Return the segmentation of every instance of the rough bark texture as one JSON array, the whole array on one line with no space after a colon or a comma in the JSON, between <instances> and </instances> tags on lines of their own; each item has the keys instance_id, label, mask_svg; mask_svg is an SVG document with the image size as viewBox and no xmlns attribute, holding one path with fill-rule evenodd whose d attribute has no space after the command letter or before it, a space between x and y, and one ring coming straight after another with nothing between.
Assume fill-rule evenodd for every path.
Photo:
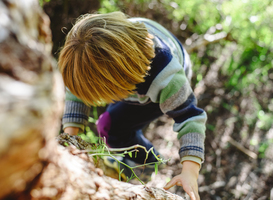
<instances>
[{"instance_id":1,"label":"rough bark texture","mask_svg":"<svg viewBox=\"0 0 273 200\"><path fill-rule=\"evenodd\" d=\"M127 183L118 181L109 177L103 175L103 171L99 168L95 168L92 160L84 153L80 154L80 151L73 146L66 148L58 145L54 150L54 154L48 154L48 160L50 164L45 169L38 184L32 189L31 194L33 199L51 199L53 198L65 200L82 199L91 199L98 200L103 199L108 200L113 199L119 200L144 199L142 200L151 199L175 199L180 200L184 199L181 197L158 188L148 187L141 185L134 185Z\"/></svg>"},{"instance_id":2,"label":"rough bark texture","mask_svg":"<svg viewBox=\"0 0 273 200\"><path fill-rule=\"evenodd\" d=\"M157 188L132 185L104 176L102 170L95 168L92 162L86 154L78 154L77 149L72 147L64 148L56 142L55 137L58 132L64 92L60 76L55 69L55 64L51 55L51 36L48 17L43 13L36 0L23 1L19 0L0 0L0 121L0 199L7 199L90 199L183 199L178 196Z\"/></svg>"},{"instance_id":3,"label":"rough bark texture","mask_svg":"<svg viewBox=\"0 0 273 200\"><path fill-rule=\"evenodd\" d=\"M43 155L42 150L46 143L53 138L58 126L58 120L62 106L60 104L61 100L59 96L62 92L61 77L54 72L53 61L51 54L51 32L49 28L49 18L44 14L37 1L1 0L0 3L0 111L0 181L0 198L10 194L12 196L28 189L30 185L39 175L42 171L45 164L42 158Z\"/></svg>"}]
</instances>

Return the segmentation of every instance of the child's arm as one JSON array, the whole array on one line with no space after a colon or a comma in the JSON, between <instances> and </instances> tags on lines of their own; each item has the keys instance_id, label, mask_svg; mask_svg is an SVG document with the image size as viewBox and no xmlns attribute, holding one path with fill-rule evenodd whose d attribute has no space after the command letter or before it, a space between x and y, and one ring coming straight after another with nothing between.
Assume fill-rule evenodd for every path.
<instances>
[{"instance_id":1,"label":"child's arm","mask_svg":"<svg viewBox=\"0 0 273 200\"><path fill-rule=\"evenodd\" d=\"M172 179L170 182L168 182L164 188L164 189L168 189L174 186L175 185L182 186L186 193L190 196L191 200L200 200L200 198L198 192L198 187L197 180L199 173L200 165L194 162L190 161L185 161L184 160L181 174L178 175L173 178Z\"/></svg>"},{"instance_id":2,"label":"child's arm","mask_svg":"<svg viewBox=\"0 0 273 200\"><path fill-rule=\"evenodd\" d=\"M63 126L64 132L69 134L70 135L76 135L80 132L84 131L84 127L88 124L88 119L90 111L90 107L86 105L79 99L75 96L67 89L66 91L65 104L65 105L62 122Z\"/></svg>"}]
</instances>

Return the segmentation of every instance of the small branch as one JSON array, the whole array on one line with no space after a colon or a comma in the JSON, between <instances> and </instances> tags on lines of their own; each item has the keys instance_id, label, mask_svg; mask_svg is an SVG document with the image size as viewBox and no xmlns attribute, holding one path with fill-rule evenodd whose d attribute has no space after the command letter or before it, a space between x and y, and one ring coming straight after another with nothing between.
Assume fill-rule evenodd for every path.
<instances>
[{"instance_id":1,"label":"small branch","mask_svg":"<svg viewBox=\"0 0 273 200\"><path fill-rule=\"evenodd\" d=\"M227 33L225 32L219 32L221 33L211 34L206 34L201 36L198 40L194 42L190 45L185 45L185 47L188 53L191 53L193 51L209 44L219 42L221 40L226 38L227 37Z\"/></svg>"},{"instance_id":2,"label":"small branch","mask_svg":"<svg viewBox=\"0 0 273 200\"><path fill-rule=\"evenodd\" d=\"M228 137L228 141L234 146L244 153L250 157L254 159L257 159L258 155L257 157L257 154L247 149L242 145L229 136Z\"/></svg>"},{"instance_id":3,"label":"small branch","mask_svg":"<svg viewBox=\"0 0 273 200\"><path fill-rule=\"evenodd\" d=\"M90 150L92 151L88 151L88 153L94 153L92 154L88 154L88 156L105 156L109 155L109 153L104 153L99 150ZM86 150L82 150L78 152L75 154L87 153ZM132 150L126 153L128 153L139 152L137 151L139 150L135 149L133 150ZM124 155L122 154L111 154L111 155L115 156L119 156L124 157Z\"/></svg>"},{"instance_id":4,"label":"small branch","mask_svg":"<svg viewBox=\"0 0 273 200\"><path fill-rule=\"evenodd\" d=\"M129 146L131 147L119 148L108 148L107 146L107 150L110 152L115 152L126 151L134 149L136 150L137 148L141 148L147 151L145 147L142 146L137 144L138 145ZM87 150L82 150L79 152L84 153L94 152L96 151L89 149L85 149Z\"/></svg>"},{"instance_id":5,"label":"small branch","mask_svg":"<svg viewBox=\"0 0 273 200\"><path fill-rule=\"evenodd\" d=\"M146 153L146 157L144 163L146 163L146 161L150 152L151 152L158 161L163 161L160 158L159 159L155 153L154 154L153 147L151 148L147 151L147 149L143 146L136 144L138 145L129 146L131 147L119 148L108 148L106 145L106 148L109 153L112 152L124 152L126 154L128 154L130 152L136 152L134 151L138 152L137 148L139 148L143 149ZM100 153L102 152L98 150L85 149L87 150L80 150L79 153L91 153L91 152L95 154L93 155L99 155L95 153L97 152ZM125 152L126 150L128 152Z\"/></svg>"}]
</instances>

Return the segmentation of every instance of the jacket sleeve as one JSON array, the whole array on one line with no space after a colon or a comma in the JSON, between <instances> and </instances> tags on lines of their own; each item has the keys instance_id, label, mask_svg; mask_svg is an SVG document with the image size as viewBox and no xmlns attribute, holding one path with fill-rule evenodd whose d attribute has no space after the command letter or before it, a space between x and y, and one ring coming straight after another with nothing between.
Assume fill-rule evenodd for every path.
<instances>
[{"instance_id":1,"label":"jacket sleeve","mask_svg":"<svg viewBox=\"0 0 273 200\"><path fill-rule=\"evenodd\" d=\"M181 146L179 153L183 162L183 158L191 156L192 157L196 157L201 159L202 163L204 159L204 151L205 129L206 129L205 125L207 117L205 111L197 107L197 101L191 88L188 80L183 69L176 72L168 83L161 91L159 95L159 99L160 107L163 112L169 116L174 119L175 123L174 122L173 130L178 133L178 138L180 142Z\"/></svg>"},{"instance_id":2,"label":"jacket sleeve","mask_svg":"<svg viewBox=\"0 0 273 200\"><path fill-rule=\"evenodd\" d=\"M75 96L67 89L66 88L65 105L64 112L62 120L63 127L65 128L69 126L78 127L83 130L84 130L84 126L86 126L88 122L88 119L90 111L90 107L86 105L79 99Z\"/></svg>"}]
</instances>

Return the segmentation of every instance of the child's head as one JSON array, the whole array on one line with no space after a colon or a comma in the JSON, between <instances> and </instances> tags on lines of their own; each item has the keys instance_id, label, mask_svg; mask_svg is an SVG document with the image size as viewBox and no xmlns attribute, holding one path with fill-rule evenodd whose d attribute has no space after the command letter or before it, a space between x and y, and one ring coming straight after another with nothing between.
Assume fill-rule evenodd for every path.
<instances>
[{"instance_id":1,"label":"child's head","mask_svg":"<svg viewBox=\"0 0 273 200\"><path fill-rule=\"evenodd\" d=\"M122 99L133 93L136 84L143 82L151 60L154 56L153 44L151 38L153 37L148 33L144 24L130 22L124 14L120 12L114 12L107 14L88 14L79 18L76 23L67 35L65 44L60 53L58 64L63 77L64 82L71 92L86 103L92 105L102 102L108 103Z\"/></svg>"}]
</instances>

